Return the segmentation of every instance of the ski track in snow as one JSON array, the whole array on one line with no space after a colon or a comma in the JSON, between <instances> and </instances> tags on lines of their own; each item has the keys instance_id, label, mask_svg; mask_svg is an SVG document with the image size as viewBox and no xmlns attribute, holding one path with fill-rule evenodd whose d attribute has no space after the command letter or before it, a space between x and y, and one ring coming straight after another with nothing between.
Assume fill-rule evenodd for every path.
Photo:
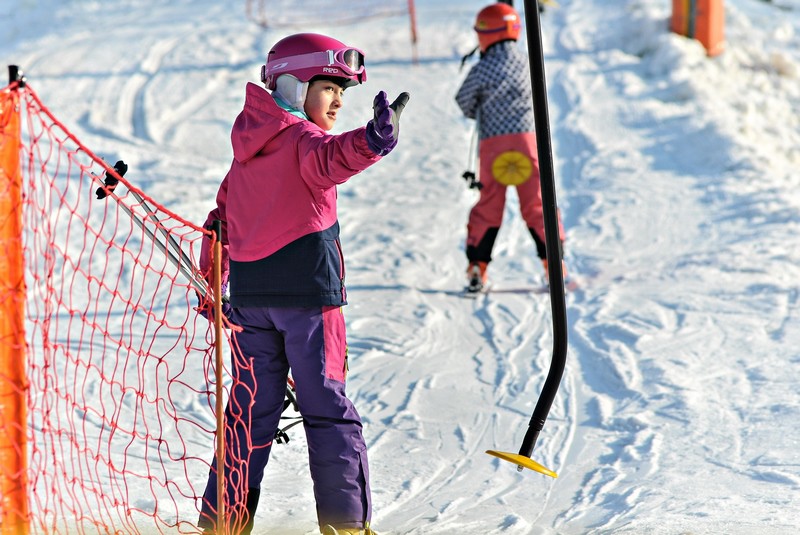
<instances>
[{"instance_id":1,"label":"ski track in snow","mask_svg":"<svg viewBox=\"0 0 800 535\"><path fill-rule=\"evenodd\" d=\"M796 168L800 160L797 19L775 22L774 7L751 0L729 0L726 7L728 51L709 61L698 44L665 32L670 7L658 0L562 1L542 19L558 199L567 232L566 263L579 288L567 294L570 344L566 372L532 457L560 474L556 481L485 455L486 448L517 452L549 367L552 345L549 296L515 290L538 287L541 269L511 191L490 274L497 291L466 300L458 295L464 281L463 243L467 213L476 196L462 181L472 128L455 107L460 57L475 44L470 28L481 3L444 0L418 5L420 66L409 61L407 20L399 16L335 29L322 25L307 30L333 33L367 50L370 80L364 88L348 89L339 132L368 121L374 92L410 90L400 150L338 189L350 304L345 309L352 360L348 388L364 420L370 456L376 529L381 533L410 534L774 534L798 532L800 473L796 452L800 441L798 295L800 251L796 246L800 206ZM229 128L240 108L246 81L255 81L263 52L287 31L258 29L245 20L243 2L204 2L205 12L184 1L158 7L144 0L128 0L106 6L80 4L104 31L91 31L74 11L49 33L15 43L14 56L47 106L92 149L110 161L123 157L132 167L128 177L154 198L195 222L203 221L230 160ZM254 534L314 533L315 516L303 434L296 427L288 444L274 447ZM214 425L202 400L186 400L183 409L206 427Z\"/></svg>"}]
</instances>

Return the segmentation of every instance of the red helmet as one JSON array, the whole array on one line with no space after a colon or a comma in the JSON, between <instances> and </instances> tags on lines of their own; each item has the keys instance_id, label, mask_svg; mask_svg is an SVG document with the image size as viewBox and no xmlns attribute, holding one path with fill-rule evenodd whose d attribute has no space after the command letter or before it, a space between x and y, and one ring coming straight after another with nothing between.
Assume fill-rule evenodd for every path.
<instances>
[{"instance_id":1,"label":"red helmet","mask_svg":"<svg viewBox=\"0 0 800 535\"><path fill-rule=\"evenodd\" d=\"M507 4L499 2L485 7L477 14L474 30L478 33L479 45L482 53L491 45L504 40L517 40L519 36L521 25L519 14L513 7Z\"/></svg>"},{"instance_id":2,"label":"red helmet","mask_svg":"<svg viewBox=\"0 0 800 535\"><path fill-rule=\"evenodd\" d=\"M337 40L320 34L310 33L301 33L286 37L277 42L268 53L265 64L261 70L261 79L270 90L275 90L278 76L289 74L304 83L310 81L315 75L341 79L345 87L353 86L366 81L366 72L364 64L364 55L362 51L348 46Z\"/></svg>"}]
</instances>

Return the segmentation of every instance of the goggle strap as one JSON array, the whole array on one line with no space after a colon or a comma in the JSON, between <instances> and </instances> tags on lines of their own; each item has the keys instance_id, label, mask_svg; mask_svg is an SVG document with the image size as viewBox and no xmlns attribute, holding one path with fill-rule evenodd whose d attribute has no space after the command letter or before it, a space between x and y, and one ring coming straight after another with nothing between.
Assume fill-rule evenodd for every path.
<instances>
[{"instance_id":1,"label":"goggle strap","mask_svg":"<svg viewBox=\"0 0 800 535\"><path fill-rule=\"evenodd\" d=\"M276 67L290 67L294 69L322 66L336 66L350 72L352 76L363 72L364 66L362 61L360 66L354 69L343 61L337 61L336 55L341 52L344 57L344 50L341 51L327 50L325 51L315 52L291 56L274 61ZM363 53L355 49L351 49L357 52L363 59ZM265 70L269 71L269 64Z\"/></svg>"}]
</instances>

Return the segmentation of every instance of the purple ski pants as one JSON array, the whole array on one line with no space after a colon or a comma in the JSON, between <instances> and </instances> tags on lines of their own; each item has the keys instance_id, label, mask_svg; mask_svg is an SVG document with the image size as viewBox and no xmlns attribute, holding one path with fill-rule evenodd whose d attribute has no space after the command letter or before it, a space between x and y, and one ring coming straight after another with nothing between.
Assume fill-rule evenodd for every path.
<instances>
[{"instance_id":1,"label":"purple ski pants","mask_svg":"<svg viewBox=\"0 0 800 535\"><path fill-rule=\"evenodd\" d=\"M288 375L291 371L308 444L309 464L320 525L329 524L342 527L362 527L371 519L371 502L367 456L360 417L345 391L347 356L345 325L341 307L330 306L315 308L234 308L229 319L244 329L233 337L232 366L233 381L226 410L226 503L232 513L243 511L247 489L259 489L283 408ZM214 462L205 491L201 516L215 518L217 500L216 493L217 477Z\"/></svg>"}]
</instances>

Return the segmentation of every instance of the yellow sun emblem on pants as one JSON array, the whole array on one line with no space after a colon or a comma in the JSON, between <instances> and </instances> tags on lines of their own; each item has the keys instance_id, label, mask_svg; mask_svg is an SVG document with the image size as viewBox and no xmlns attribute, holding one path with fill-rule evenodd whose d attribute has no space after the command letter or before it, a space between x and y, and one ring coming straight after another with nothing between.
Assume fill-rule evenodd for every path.
<instances>
[{"instance_id":1,"label":"yellow sun emblem on pants","mask_svg":"<svg viewBox=\"0 0 800 535\"><path fill-rule=\"evenodd\" d=\"M492 173L495 179L500 183L507 186L514 186L522 184L530 178L533 170L533 165L529 157L523 153L515 150L510 150L502 153L496 157L492 164Z\"/></svg>"}]
</instances>

